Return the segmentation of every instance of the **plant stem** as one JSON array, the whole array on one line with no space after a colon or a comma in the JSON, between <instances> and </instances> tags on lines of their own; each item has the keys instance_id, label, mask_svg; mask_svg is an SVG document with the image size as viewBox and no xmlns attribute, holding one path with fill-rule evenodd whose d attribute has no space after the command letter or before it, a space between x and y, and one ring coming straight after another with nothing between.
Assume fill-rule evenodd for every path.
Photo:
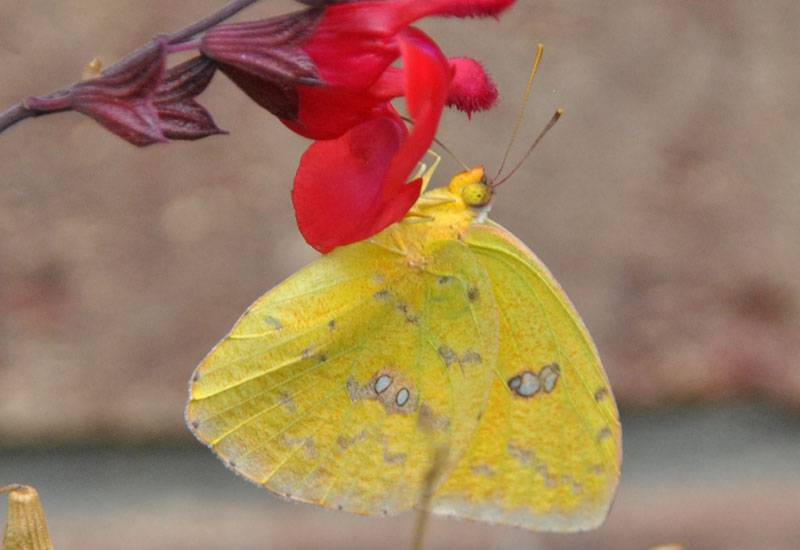
<instances>
[{"instance_id":1,"label":"plant stem","mask_svg":"<svg viewBox=\"0 0 800 550\"><path fill-rule=\"evenodd\" d=\"M37 115L38 113L27 108L20 102L2 113L0 113L0 134L6 129L23 120Z\"/></svg>"},{"instance_id":2,"label":"plant stem","mask_svg":"<svg viewBox=\"0 0 800 550\"><path fill-rule=\"evenodd\" d=\"M260 0L234 0L217 12L167 36L167 40L169 44L173 44L185 41L200 33L205 31L230 18Z\"/></svg>"},{"instance_id":3,"label":"plant stem","mask_svg":"<svg viewBox=\"0 0 800 550\"><path fill-rule=\"evenodd\" d=\"M157 37L144 46L136 50L119 61L110 66L104 73L122 70L135 63L140 56L145 55L160 42L170 45L182 43L230 18L260 0L233 0L223 8L211 15L201 19L178 31ZM0 114L0 134L12 126L26 119L59 111L44 111L32 109L25 105L25 101L21 101ZM47 99L55 97L62 97L68 95L74 84L46 96L41 99Z\"/></svg>"}]
</instances>

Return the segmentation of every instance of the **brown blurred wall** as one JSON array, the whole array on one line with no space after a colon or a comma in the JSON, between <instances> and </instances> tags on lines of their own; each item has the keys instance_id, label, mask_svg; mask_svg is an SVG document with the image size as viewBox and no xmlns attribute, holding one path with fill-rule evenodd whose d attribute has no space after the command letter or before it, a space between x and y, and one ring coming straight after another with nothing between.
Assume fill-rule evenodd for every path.
<instances>
[{"instance_id":1,"label":"brown blurred wall","mask_svg":"<svg viewBox=\"0 0 800 550\"><path fill-rule=\"evenodd\" d=\"M499 84L503 100L495 110L469 120L455 112L444 116L439 136L468 163L497 167L513 122L536 42L547 47L524 129L513 155L519 155L558 105L567 109L565 118L496 199L492 217L512 230L543 258L572 297L597 340L618 398L623 406L651 406L669 401L763 395L800 406L800 242L800 95L799 3L732 1L522 1L502 21L427 20L423 25L449 55L470 55L482 59ZM137 150L74 113L26 121L0 138L0 446L104 438L123 441L186 437L181 415L192 368L254 299L315 256L297 233L288 199L294 170L307 142L288 131L218 76L201 99L231 136ZM84 65L97 55L109 63L158 33L173 30L222 5L222 0L37 1L0 3L0 109L27 95L46 93L80 77ZM246 12L245 19L274 14L296 7L283 1L265 2ZM458 166L446 161L437 181L441 185Z\"/></svg>"}]
</instances>

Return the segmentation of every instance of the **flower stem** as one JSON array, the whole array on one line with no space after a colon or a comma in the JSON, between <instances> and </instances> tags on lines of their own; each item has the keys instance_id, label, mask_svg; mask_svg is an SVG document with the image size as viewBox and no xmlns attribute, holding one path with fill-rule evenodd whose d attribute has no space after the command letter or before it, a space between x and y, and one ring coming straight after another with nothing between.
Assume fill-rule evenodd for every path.
<instances>
[{"instance_id":1,"label":"flower stem","mask_svg":"<svg viewBox=\"0 0 800 550\"><path fill-rule=\"evenodd\" d=\"M184 42L178 43L167 43L167 53L172 54L184 52L194 50L200 48L201 39L198 38Z\"/></svg>"},{"instance_id":2,"label":"flower stem","mask_svg":"<svg viewBox=\"0 0 800 550\"><path fill-rule=\"evenodd\" d=\"M37 116L38 113L32 110L27 108L20 102L0 114L0 134L6 129L27 118Z\"/></svg>"},{"instance_id":3,"label":"flower stem","mask_svg":"<svg viewBox=\"0 0 800 550\"><path fill-rule=\"evenodd\" d=\"M224 7L213 14L203 18L178 31L157 37L152 40L146 45L136 50L108 68L105 72L122 70L134 64L142 55L146 55L155 47L164 42L168 45L178 45L178 52L186 41L226 20L260 0L233 0ZM46 102L39 101L36 105L43 108L39 110L32 108L25 101L21 101L0 114L0 134L12 126L28 118L58 112L65 109L44 109ZM39 99L66 97L74 85L73 84Z\"/></svg>"},{"instance_id":4,"label":"flower stem","mask_svg":"<svg viewBox=\"0 0 800 550\"><path fill-rule=\"evenodd\" d=\"M167 36L168 43L173 44L185 41L232 17L249 6L260 0L235 0L215 13L192 24L178 31Z\"/></svg>"}]
</instances>

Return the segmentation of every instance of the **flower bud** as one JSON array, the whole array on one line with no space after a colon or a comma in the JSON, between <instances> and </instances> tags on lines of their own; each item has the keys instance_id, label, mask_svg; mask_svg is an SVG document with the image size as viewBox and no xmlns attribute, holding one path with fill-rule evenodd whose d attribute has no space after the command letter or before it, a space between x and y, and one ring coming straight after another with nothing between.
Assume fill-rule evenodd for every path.
<instances>
[{"instance_id":1,"label":"flower bud","mask_svg":"<svg viewBox=\"0 0 800 550\"><path fill-rule=\"evenodd\" d=\"M24 102L27 108L42 112L75 110L92 118L111 132L133 144L141 147L174 139L193 140L224 132L217 127L209 113L194 100L208 85L216 70L215 62L201 56L166 70L167 46L162 42L157 42L134 59L118 68L112 68L96 77L76 84L66 93L58 96L29 98Z\"/></svg>"},{"instance_id":2,"label":"flower bud","mask_svg":"<svg viewBox=\"0 0 800 550\"><path fill-rule=\"evenodd\" d=\"M160 129L167 139L194 140L217 134L225 134L226 132L218 128L207 110L193 99L203 92L210 82L216 70L216 64L211 60L201 56L187 61L168 70L153 99L159 117Z\"/></svg>"},{"instance_id":3,"label":"flower bud","mask_svg":"<svg viewBox=\"0 0 800 550\"><path fill-rule=\"evenodd\" d=\"M0 488L0 493L8 492L8 516L3 541L3 548L7 550L53 550L49 535L42 505L37 492L33 487L18 485Z\"/></svg>"}]
</instances>

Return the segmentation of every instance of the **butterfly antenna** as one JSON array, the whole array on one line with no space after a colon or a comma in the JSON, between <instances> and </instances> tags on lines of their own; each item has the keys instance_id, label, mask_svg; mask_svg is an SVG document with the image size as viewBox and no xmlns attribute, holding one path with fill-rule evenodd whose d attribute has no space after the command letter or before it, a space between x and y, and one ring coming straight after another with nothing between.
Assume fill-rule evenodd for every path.
<instances>
[{"instance_id":1,"label":"butterfly antenna","mask_svg":"<svg viewBox=\"0 0 800 550\"><path fill-rule=\"evenodd\" d=\"M493 179L493 181L500 177L508 158L511 149L515 141L521 126L529 100L532 89L533 82L543 55L544 45L539 42L525 91L523 95L522 104L516 118L516 122L509 142L505 152L500 166L497 173Z\"/></svg>"},{"instance_id":2,"label":"butterfly antenna","mask_svg":"<svg viewBox=\"0 0 800 550\"><path fill-rule=\"evenodd\" d=\"M454 152L442 142L437 138L434 137L434 142L444 151L457 163L466 171L472 170L470 167L460 160ZM413 125L414 123L412 119L406 116L401 115L401 119L408 123Z\"/></svg>"},{"instance_id":3,"label":"butterfly antenna","mask_svg":"<svg viewBox=\"0 0 800 550\"><path fill-rule=\"evenodd\" d=\"M492 185L492 188L496 188L513 176L531 154L544 137L555 125L562 116L564 112L562 108L558 108L550 120L523 156L509 174L499 181L495 181Z\"/></svg>"}]
</instances>

